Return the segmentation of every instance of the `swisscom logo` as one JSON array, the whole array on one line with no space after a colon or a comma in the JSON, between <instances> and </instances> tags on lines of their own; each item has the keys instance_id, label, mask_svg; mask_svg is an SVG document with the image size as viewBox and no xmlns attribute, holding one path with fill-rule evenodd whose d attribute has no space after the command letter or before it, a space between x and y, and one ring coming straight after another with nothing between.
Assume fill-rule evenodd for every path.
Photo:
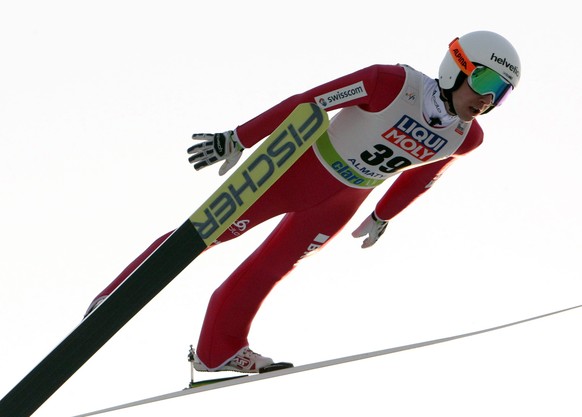
<instances>
[{"instance_id":1,"label":"swisscom logo","mask_svg":"<svg viewBox=\"0 0 582 417\"><path fill-rule=\"evenodd\" d=\"M326 93L322 95L315 97L315 102L323 109L345 103L355 99L367 96L366 90L362 81L331 92Z\"/></svg>"}]
</instances>

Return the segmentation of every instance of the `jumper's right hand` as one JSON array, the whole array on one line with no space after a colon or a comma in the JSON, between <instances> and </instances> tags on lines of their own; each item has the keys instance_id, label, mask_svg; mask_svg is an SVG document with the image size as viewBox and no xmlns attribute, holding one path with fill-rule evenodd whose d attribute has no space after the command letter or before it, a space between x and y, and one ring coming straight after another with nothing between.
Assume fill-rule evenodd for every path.
<instances>
[{"instance_id":1,"label":"jumper's right hand","mask_svg":"<svg viewBox=\"0 0 582 417\"><path fill-rule=\"evenodd\" d=\"M189 162L192 163L195 169L199 170L220 161L225 161L219 170L219 175L223 175L237 163L241 156L244 148L240 143L234 131L226 131L228 132L213 134L193 134L192 139L202 142L192 146L188 150L188 154L193 155L189 157Z\"/></svg>"}]
</instances>

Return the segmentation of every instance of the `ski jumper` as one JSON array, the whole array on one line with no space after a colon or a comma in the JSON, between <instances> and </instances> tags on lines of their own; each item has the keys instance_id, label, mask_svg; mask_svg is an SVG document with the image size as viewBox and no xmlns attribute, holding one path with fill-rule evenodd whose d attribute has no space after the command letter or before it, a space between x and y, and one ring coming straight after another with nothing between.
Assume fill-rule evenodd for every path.
<instances>
[{"instance_id":1,"label":"ski jumper","mask_svg":"<svg viewBox=\"0 0 582 417\"><path fill-rule=\"evenodd\" d=\"M281 214L285 214L280 222L266 239L213 293L208 306L197 348L197 355L210 370L219 368L241 349L249 345L247 338L253 320L263 301L278 282L291 271L302 257L320 248L340 231L355 213L372 189L393 175L399 175L375 207L375 217L384 220L392 219L428 189L455 159L473 150L483 142L483 132L477 122L464 122L457 118L446 115L436 81L409 67L397 65L373 65L289 98L237 128L236 132L244 148L251 147L270 134L299 103L314 102L328 111L341 109L332 119L327 132L253 205L215 242L224 242L239 236L256 225ZM97 298L110 294L152 252L167 238L168 234L160 238L126 268Z\"/></svg>"}]
</instances>

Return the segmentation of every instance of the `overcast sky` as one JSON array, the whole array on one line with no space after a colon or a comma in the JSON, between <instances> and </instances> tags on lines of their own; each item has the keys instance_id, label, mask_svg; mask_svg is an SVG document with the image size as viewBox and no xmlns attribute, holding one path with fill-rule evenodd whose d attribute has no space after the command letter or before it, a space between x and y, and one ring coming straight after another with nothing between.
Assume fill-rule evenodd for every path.
<instances>
[{"instance_id":1,"label":"overcast sky","mask_svg":"<svg viewBox=\"0 0 582 417\"><path fill-rule=\"evenodd\" d=\"M582 34L573 3L562 0L524 7L496 0L478 4L463 2L309 1L280 2L108 1L23 1L0 5L0 191L2 198L0 221L0 396L4 395L79 323L89 303L126 265L158 236L180 225L222 182L216 166L197 173L186 161L191 133L230 130L289 96L369 65L406 63L434 78L451 39L473 30L494 30L510 39L522 57L522 82L502 107L479 119L486 133L483 146L453 166L430 191L391 223L376 246L365 250L349 234L369 214L390 183L376 189L340 235L318 254L307 259L271 293L257 317L250 337L251 347L261 354L298 365L474 331L582 304L579 262L582 245L579 156L582 148L576 123L581 100L579 44ZM321 370L258 382L113 413L114 417L174 415L309 415L472 416L579 416L582 410L577 382L582 369L581 310L573 311L471 338ZM189 381L188 347L196 342L209 296L212 292L273 228L276 219L198 258L36 412L35 417L64 417L184 388Z\"/></svg>"}]
</instances>

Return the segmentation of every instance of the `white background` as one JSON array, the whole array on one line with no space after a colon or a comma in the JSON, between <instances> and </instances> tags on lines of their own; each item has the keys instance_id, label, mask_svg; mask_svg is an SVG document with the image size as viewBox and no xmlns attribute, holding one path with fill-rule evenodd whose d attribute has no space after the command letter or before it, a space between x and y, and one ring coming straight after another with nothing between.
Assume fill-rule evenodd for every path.
<instances>
[{"instance_id":1,"label":"white background","mask_svg":"<svg viewBox=\"0 0 582 417\"><path fill-rule=\"evenodd\" d=\"M301 364L468 332L582 304L579 263L582 246L579 157L581 150L578 113L581 101L578 15L569 1L521 6L509 1L468 2L306 1L280 2L108 1L24 1L0 5L0 283L0 397L6 393L79 323L91 299L155 238L181 224L222 182L215 166L198 173L186 162L191 133L230 130L291 95L375 63L406 63L434 78L449 42L456 36L479 29L494 30L510 39L522 56L522 81L505 105L480 119L486 134L484 145L448 170L433 189L393 221L376 246L363 251L349 233L369 214L389 183L375 190L344 231L320 253L306 260L274 290L257 317L250 337L252 349L278 360ZM332 368L259 382L118 412L111 416L282 415L500 416L532 415L579 416L582 411L579 388L582 311L574 311L475 337ZM213 250L196 260L40 408L35 417L67 416L184 388L190 379L187 349L196 342L209 295L260 242L275 223L268 222L240 239Z\"/></svg>"}]
</instances>

